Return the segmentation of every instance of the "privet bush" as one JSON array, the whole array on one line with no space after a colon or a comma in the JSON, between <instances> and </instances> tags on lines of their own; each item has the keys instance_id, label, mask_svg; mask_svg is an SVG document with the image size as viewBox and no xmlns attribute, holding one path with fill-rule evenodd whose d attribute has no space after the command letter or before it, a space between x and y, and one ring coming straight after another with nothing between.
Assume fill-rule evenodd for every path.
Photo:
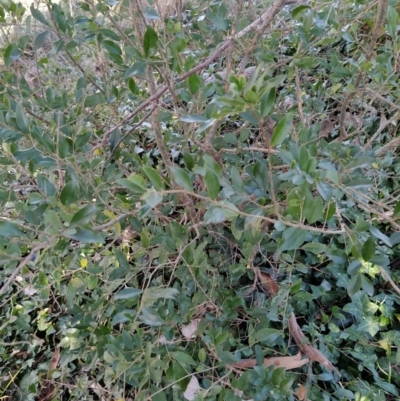
<instances>
[{"instance_id":1,"label":"privet bush","mask_svg":"<svg viewBox=\"0 0 400 401\"><path fill-rule=\"evenodd\" d=\"M398 400L400 350L398 267L400 236L398 102L398 15L395 2L348 1L313 3L211 0L173 3L111 0L69 3L37 2L28 8L9 0L1 0L2 64L0 75L0 336L0 396L2 400L322 400Z\"/></svg>"}]
</instances>

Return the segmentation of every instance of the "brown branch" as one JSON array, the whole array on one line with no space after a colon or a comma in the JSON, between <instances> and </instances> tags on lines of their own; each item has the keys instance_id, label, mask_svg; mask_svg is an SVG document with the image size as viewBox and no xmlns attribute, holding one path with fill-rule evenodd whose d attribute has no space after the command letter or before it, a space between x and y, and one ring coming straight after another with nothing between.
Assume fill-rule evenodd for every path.
<instances>
[{"instance_id":1,"label":"brown branch","mask_svg":"<svg viewBox=\"0 0 400 401\"><path fill-rule=\"evenodd\" d=\"M178 77L174 80L174 84L180 83L193 74L206 68L226 50L231 47L235 40L240 39L252 30L254 30L266 20L269 19L271 14L275 12L275 6L272 6L260 17L254 21L241 31L231 37L228 37L224 43L207 58L201 63L187 72ZM150 104L157 100L169 89L167 85L163 85L153 94L132 112L128 115L112 128L103 135L108 135L116 129L122 126L133 118ZM280 0L281 7L287 4Z\"/></svg>"},{"instance_id":2,"label":"brown branch","mask_svg":"<svg viewBox=\"0 0 400 401\"><path fill-rule=\"evenodd\" d=\"M297 322L296 316L292 313L288 321L288 328L291 335L293 339L302 352L312 361L318 362L327 369L331 371L334 371L340 376L339 372L333 365L325 356L323 353L310 344L308 339L304 335Z\"/></svg>"},{"instance_id":3,"label":"brown branch","mask_svg":"<svg viewBox=\"0 0 400 401\"><path fill-rule=\"evenodd\" d=\"M23 268L24 267L31 261L33 257L35 257L37 252L40 250L49 248L53 243L54 242L54 238L51 239L45 242L43 242L35 246L27 256L22 260L8 279L0 289L0 297L7 291L8 287L12 284Z\"/></svg>"},{"instance_id":4,"label":"brown branch","mask_svg":"<svg viewBox=\"0 0 400 401\"><path fill-rule=\"evenodd\" d=\"M249 61L250 57L253 53L255 48L258 44L267 27L271 22L275 16L276 16L286 3L286 0L279 0L274 4L270 7L268 15L263 19L261 20L258 28L250 46L246 52L240 64L239 71L240 75L243 72L246 66Z\"/></svg>"}]
</instances>

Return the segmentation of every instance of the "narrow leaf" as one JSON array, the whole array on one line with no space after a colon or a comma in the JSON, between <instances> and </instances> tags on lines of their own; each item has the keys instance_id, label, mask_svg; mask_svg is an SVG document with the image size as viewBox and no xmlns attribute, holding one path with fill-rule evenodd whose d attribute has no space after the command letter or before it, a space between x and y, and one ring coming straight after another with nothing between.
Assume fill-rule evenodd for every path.
<instances>
[{"instance_id":1,"label":"narrow leaf","mask_svg":"<svg viewBox=\"0 0 400 401\"><path fill-rule=\"evenodd\" d=\"M16 109L16 118L17 124L21 131L21 132L26 133L28 133L29 120L28 119L27 115L26 115L23 107L18 103L17 102Z\"/></svg>"},{"instance_id":2,"label":"narrow leaf","mask_svg":"<svg viewBox=\"0 0 400 401\"><path fill-rule=\"evenodd\" d=\"M192 182L189 175L186 171L181 168L174 166L171 169L172 178L179 186L188 191L193 192L193 189Z\"/></svg>"},{"instance_id":3,"label":"narrow leaf","mask_svg":"<svg viewBox=\"0 0 400 401\"><path fill-rule=\"evenodd\" d=\"M145 33L143 41L143 44L144 52L146 56L147 57L151 56L155 54L157 50L158 40L158 36L154 29L150 26L148 26Z\"/></svg>"},{"instance_id":4,"label":"narrow leaf","mask_svg":"<svg viewBox=\"0 0 400 401\"><path fill-rule=\"evenodd\" d=\"M393 217L395 218L400 217L400 201L398 201L394 209L393 213Z\"/></svg>"},{"instance_id":5,"label":"narrow leaf","mask_svg":"<svg viewBox=\"0 0 400 401\"><path fill-rule=\"evenodd\" d=\"M292 127L293 115L290 113L285 115L277 125L274 130L271 140L271 146L275 147L276 146L280 145L289 135L291 131Z\"/></svg>"},{"instance_id":6,"label":"narrow leaf","mask_svg":"<svg viewBox=\"0 0 400 401\"><path fill-rule=\"evenodd\" d=\"M164 185L159 173L157 170L149 166L143 166L142 169L154 187L155 189L159 191L164 189Z\"/></svg>"},{"instance_id":7,"label":"narrow leaf","mask_svg":"<svg viewBox=\"0 0 400 401\"><path fill-rule=\"evenodd\" d=\"M375 255L375 251L376 247L374 239L371 237L369 237L367 241L363 244L363 246L361 250L361 254L364 260L364 261L368 261Z\"/></svg>"},{"instance_id":8,"label":"narrow leaf","mask_svg":"<svg viewBox=\"0 0 400 401\"><path fill-rule=\"evenodd\" d=\"M202 81L201 80L199 76L195 73L191 75L190 75L188 79L188 86L191 94L194 95L197 93L201 86Z\"/></svg>"},{"instance_id":9,"label":"narrow leaf","mask_svg":"<svg viewBox=\"0 0 400 401\"><path fill-rule=\"evenodd\" d=\"M89 223L92 218L99 210L99 206L92 204L91 205L87 205L81 209L77 212L75 214L71 220L69 228L75 227L78 225L83 225Z\"/></svg>"},{"instance_id":10,"label":"narrow leaf","mask_svg":"<svg viewBox=\"0 0 400 401\"><path fill-rule=\"evenodd\" d=\"M205 183L207 187L208 193L211 199L213 199L213 200L217 198L220 191L220 185L219 180L215 173L210 169L206 167L206 173L204 179Z\"/></svg>"},{"instance_id":11,"label":"narrow leaf","mask_svg":"<svg viewBox=\"0 0 400 401\"><path fill-rule=\"evenodd\" d=\"M142 292L142 290L134 288L125 288L114 295L114 300L122 300L131 299L139 296Z\"/></svg>"},{"instance_id":12,"label":"narrow leaf","mask_svg":"<svg viewBox=\"0 0 400 401\"><path fill-rule=\"evenodd\" d=\"M0 221L0 236L6 237L23 236L24 234L17 225L11 222L7 221Z\"/></svg>"}]
</instances>

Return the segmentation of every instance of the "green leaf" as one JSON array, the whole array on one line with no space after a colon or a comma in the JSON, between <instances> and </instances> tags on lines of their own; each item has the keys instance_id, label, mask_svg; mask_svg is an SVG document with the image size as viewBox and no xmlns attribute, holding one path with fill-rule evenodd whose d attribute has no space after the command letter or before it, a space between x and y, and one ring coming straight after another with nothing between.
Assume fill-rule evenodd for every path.
<instances>
[{"instance_id":1,"label":"green leaf","mask_svg":"<svg viewBox=\"0 0 400 401\"><path fill-rule=\"evenodd\" d=\"M324 244L313 242L311 242L306 244L301 247L302 250L310 252L316 254L322 254L326 252L327 246Z\"/></svg>"},{"instance_id":2,"label":"green leaf","mask_svg":"<svg viewBox=\"0 0 400 401\"><path fill-rule=\"evenodd\" d=\"M147 325L152 327L156 327L164 325L166 323L153 308L146 307L141 309L141 314L139 317L140 320Z\"/></svg>"},{"instance_id":3,"label":"green leaf","mask_svg":"<svg viewBox=\"0 0 400 401\"><path fill-rule=\"evenodd\" d=\"M349 187L357 189L366 189L371 187L375 184L370 180L361 178L360 179L356 179L351 181L346 184L346 187Z\"/></svg>"},{"instance_id":4,"label":"green leaf","mask_svg":"<svg viewBox=\"0 0 400 401\"><path fill-rule=\"evenodd\" d=\"M45 31L38 34L35 39L34 45L34 49L35 51L41 48L45 42L47 37L48 36L50 32L49 31Z\"/></svg>"},{"instance_id":5,"label":"green leaf","mask_svg":"<svg viewBox=\"0 0 400 401\"><path fill-rule=\"evenodd\" d=\"M146 289L143 293L142 300L142 305L148 307L146 306L151 306L155 303L162 299L175 299L179 292L176 288L172 288L151 287Z\"/></svg>"},{"instance_id":6,"label":"green leaf","mask_svg":"<svg viewBox=\"0 0 400 401\"><path fill-rule=\"evenodd\" d=\"M255 333L255 338L257 341L264 342L268 343L268 346L272 346L276 343L277 339L281 338L282 336L282 331L270 328L265 328L260 330Z\"/></svg>"},{"instance_id":7,"label":"green leaf","mask_svg":"<svg viewBox=\"0 0 400 401\"><path fill-rule=\"evenodd\" d=\"M351 297L357 293L360 290L362 285L361 278L362 274L358 273L352 277L347 284L347 291L350 297Z\"/></svg>"},{"instance_id":8,"label":"green leaf","mask_svg":"<svg viewBox=\"0 0 400 401\"><path fill-rule=\"evenodd\" d=\"M157 52L158 40L158 36L156 32L151 26L147 26L145 34L144 33L143 46L144 52L146 57L152 56Z\"/></svg>"},{"instance_id":9,"label":"green leaf","mask_svg":"<svg viewBox=\"0 0 400 401\"><path fill-rule=\"evenodd\" d=\"M192 357L188 353L181 351L174 351L170 352L171 357L181 364L182 365L197 365L197 364Z\"/></svg>"},{"instance_id":10,"label":"green leaf","mask_svg":"<svg viewBox=\"0 0 400 401\"><path fill-rule=\"evenodd\" d=\"M214 200L215 199L217 198L220 191L220 185L219 180L215 173L207 167L206 169L206 173L204 179L210 198Z\"/></svg>"},{"instance_id":11,"label":"green leaf","mask_svg":"<svg viewBox=\"0 0 400 401\"><path fill-rule=\"evenodd\" d=\"M398 20L399 20L397 11L396 10L393 6L389 4L387 10L387 27L389 35L394 39L396 38L398 30Z\"/></svg>"},{"instance_id":12,"label":"green leaf","mask_svg":"<svg viewBox=\"0 0 400 401\"><path fill-rule=\"evenodd\" d=\"M178 185L184 189L190 192L193 192L193 189L192 182L189 175L186 171L181 168L172 165L171 170L171 174L173 179L176 183Z\"/></svg>"},{"instance_id":13,"label":"green leaf","mask_svg":"<svg viewBox=\"0 0 400 401\"><path fill-rule=\"evenodd\" d=\"M55 187L47 178L42 175L38 175L37 178L38 185L43 194L47 197L49 196L53 196L56 192L56 188Z\"/></svg>"},{"instance_id":14,"label":"green leaf","mask_svg":"<svg viewBox=\"0 0 400 401\"><path fill-rule=\"evenodd\" d=\"M53 210L47 210L44 215L44 222L47 227L47 232L51 235L55 235L59 233L59 232L62 228L62 223L58 214Z\"/></svg>"},{"instance_id":15,"label":"green leaf","mask_svg":"<svg viewBox=\"0 0 400 401\"><path fill-rule=\"evenodd\" d=\"M393 214L393 218L395 218L400 217L400 201L398 201L394 209Z\"/></svg>"},{"instance_id":16,"label":"green leaf","mask_svg":"<svg viewBox=\"0 0 400 401\"><path fill-rule=\"evenodd\" d=\"M278 248L279 252L281 252L287 250L293 250L299 248L304 242L307 232L298 228L292 227L288 227L283 233L283 240L279 246Z\"/></svg>"},{"instance_id":17,"label":"green leaf","mask_svg":"<svg viewBox=\"0 0 400 401\"><path fill-rule=\"evenodd\" d=\"M206 15L215 26L218 30L225 31L227 28L227 23L225 19L220 15L213 12L210 12Z\"/></svg>"},{"instance_id":18,"label":"green leaf","mask_svg":"<svg viewBox=\"0 0 400 401\"><path fill-rule=\"evenodd\" d=\"M328 201L332 198L333 194L333 189L331 185L329 183L325 182L316 182L316 187L323 200L327 202Z\"/></svg>"},{"instance_id":19,"label":"green leaf","mask_svg":"<svg viewBox=\"0 0 400 401\"><path fill-rule=\"evenodd\" d=\"M365 243L363 245L361 250L361 254L364 260L364 261L368 261L374 256L375 256L376 247L375 240L371 237L369 237Z\"/></svg>"},{"instance_id":20,"label":"green leaf","mask_svg":"<svg viewBox=\"0 0 400 401\"><path fill-rule=\"evenodd\" d=\"M271 140L271 146L275 147L276 146L280 145L289 135L291 131L292 127L293 116L291 113L287 113L281 120L274 129Z\"/></svg>"},{"instance_id":21,"label":"green leaf","mask_svg":"<svg viewBox=\"0 0 400 401\"><path fill-rule=\"evenodd\" d=\"M127 79L134 75L141 77L145 77L146 65L145 61L141 60L139 60L133 64L134 65L130 67L125 71L123 79Z\"/></svg>"},{"instance_id":22,"label":"green leaf","mask_svg":"<svg viewBox=\"0 0 400 401\"><path fill-rule=\"evenodd\" d=\"M125 288L114 295L114 300L125 300L135 298L142 294L142 290L134 288Z\"/></svg>"},{"instance_id":23,"label":"green leaf","mask_svg":"<svg viewBox=\"0 0 400 401\"><path fill-rule=\"evenodd\" d=\"M311 203L310 201L306 201L304 208L304 212L305 216L306 217L309 224L312 224L318 221L323 221L323 203L321 198L317 196L317 198L311 200Z\"/></svg>"},{"instance_id":24,"label":"green leaf","mask_svg":"<svg viewBox=\"0 0 400 401\"><path fill-rule=\"evenodd\" d=\"M335 263L338 264L342 264L347 262L348 258L346 252L340 249L332 249L326 252L327 256Z\"/></svg>"},{"instance_id":25,"label":"green leaf","mask_svg":"<svg viewBox=\"0 0 400 401\"><path fill-rule=\"evenodd\" d=\"M105 241L106 234L99 234L93 231L88 229L77 228L73 228L64 231L63 234L66 237L74 239L83 243L89 243L87 244L94 243L104 243Z\"/></svg>"},{"instance_id":26,"label":"green leaf","mask_svg":"<svg viewBox=\"0 0 400 401\"><path fill-rule=\"evenodd\" d=\"M254 91L250 90L249 90L244 93L244 97L247 102L251 104L257 104L259 100L257 95Z\"/></svg>"},{"instance_id":27,"label":"green leaf","mask_svg":"<svg viewBox=\"0 0 400 401\"><path fill-rule=\"evenodd\" d=\"M103 39L102 44L107 51L111 54L116 55L122 55L122 51L118 44L110 40L104 40Z\"/></svg>"},{"instance_id":28,"label":"green leaf","mask_svg":"<svg viewBox=\"0 0 400 401\"><path fill-rule=\"evenodd\" d=\"M158 387L154 386L152 386L152 390L151 401L167 401L167 398L164 391L159 389Z\"/></svg>"},{"instance_id":29,"label":"green leaf","mask_svg":"<svg viewBox=\"0 0 400 401\"><path fill-rule=\"evenodd\" d=\"M64 187L60 195L60 200L63 205L69 205L73 203L78 199L79 195L79 184L75 181L69 181Z\"/></svg>"},{"instance_id":30,"label":"green leaf","mask_svg":"<svg viewBox=\"0 0 400 401\"><path fill-rule=\"evenodd\" d=\"M104 28L102 28L98 31L102 36L107 37L113 40L118 42L121 39L119 35L117 35L117 33L112 30Z\"/></svg>"},{"instance_id":31,"label":"green leaf","mask_svg":"<svg viewBox=\"0 0 400 401\"><path fill-rule=\"evenodd\" d=\"M128 86L130 91L134 94L138 93L137 92L137 87L135 81L131 76L128 80Z\"/></svg>"},{"instance_id":32,"label":"green leaf","mask_svg":"<svg viewBox=\"0 0 400 401\"><path fill-rule=\"evenodd\" d=\"M292 18L294 19L306 10L309 10L310 8L309 6L305 5L301 5L297 7L295 7L292 11Z\"/></svg>"},{"instance_id":33,"label":"green leaf","mask_svg":"<svg viewBox=\"0 0 400 401\"><path fill-rule=\"evenodd\" d=\"M204 223L207 224L216 224L221 223L226 220L225 211L224 209L218 206L213 205L209 207L208 208L204 216Z\"/></svg>"},{"instance_id":34,"label":"green leaf","mask_svg":"<svg viewBox=\"0 0 400 401\"><path fill-rule=\"evenodd\" d=\"M113 316L112 322L110 323L114 326L115 325L133 321L136 315L136 311L126 309L122 311Z\"/></svg>"},{"instance_id":35,"label":"green leaf","mask_svg":"<svg viewBox=\"0 0 400 401\"><path fill-rule=\"evenodd\" d=\"M84 107L90 108L93 107L97 106L97 105L106 103L106 100L103 94L99 93L97 93L86 97L86 98L84 102Z\"/></svg>"},{"instance_id":36,"label":"green leaf","mask_svg":"<svg viewBox=\"0 0 400 401\"><path fill-rule=\"evenodd\" d=\"M13 223L8 221L0 221L0 236L5 237L12 237L23 236L25 235L16 224Z\"/></svg>"},{"instance_id":37,"label":"green leaf","mask_svg":"<svg viewBox=\"0 0 400 401\"><path fill-rule=\"evenodd\" d=\"M149 166L143 166L142 169L156 190L159 191L164 190L164 185L159 173L157 170Z\"/></svg>"},{"instance_id":38,"label":"green leaf","mask_svg":"<svg viewBox=\"0 0 400 401\"><path fill-rule=\"evenodd\" d=\"M374 286L372 282L366 276L362 274L361 277L361 286L363 290L368 296L372 297L374 294Z\"/></svg>"},{"instance_id":39,"label":"green leaf","mask_svg":"<svg viewBox=\"0 0 400 401\"><path fill-rule=\"evenodd\" d=\"M364 156L360 157L355 158L351 163L350 163L346 166L346 170L350 171L358 168L364 168L369 167L374 161L375 163L375 158Z\"/></svg>"},{"instance_id":40,"label":"green leaf","mask_svg":"<svg viewBox=\"0 0 400 401\"><path fill-rule=\"evenodd\" d=\"M389 247L392 247L392 244L390 240L386 235L382 233L375 227L370 227L369 231L377 238L383 242Z\"/></svg>"},{"instance_id":41,"label":"green leaf","mask_svg":"<svg viewBox=\"0 0 400 401\"><path fill-rule=\"evenodd\" d=\"M203 115L187 115L179 118L179 121L190 123L195 123L208 121L207 117ZM213 121L215 121L214 119Z\"/></svg>"},{"instance_id":42,"label":"green leaf","mask_svg":"<svg viewBox=\"0 0 400 401\"><path fill-rule=\"evenodd\" d=\"M264 90L268 90L268 91L274 88L275 88L283 83L287 77L286 75L278 75L266 81L263 88Z\"/></svg>"},{"instance_id":43,"label":"green leaf","mask_svg":"<svg viewBox=\"0 0 400 401\"><path fill-rule=\"evenodd\" d=\"M224 207L224 212L226 219L228 219L230 221L232 220L240 214L240 212L238 208L233 204L230 202L226 200L223 200L218 203Z\"/></svg>"},{"instance_id":44,"label":"green leaf","mask_svg":"<svg viewBox=\"0 0 400 401\"><path fill-rule=\"evenodd\" d=\"M163 199L162 195L157 192L154 191L154 190L150 190L146 192L142 198L148 205L152 208L156 207L159 203L161 203Z\"/></svg>"},{"instance_id":45,"label":"green leaf","mask_svg":"<svg viewBox=\"0 0 400 401\"><path fill-rule=\"evenodd\" d=\"M379 332L380 326L378 319L373 316L370 315L366 315L362 320L358 326L358 330L363 332L367 332L373 337Z\"/></svg>"},{"instance_id":46,"label":"green leaf","mask_svg":"<svg viewBox=\"0 0 400 401\"><path fill-rule=\"evenodd\" d=\"M146 192L148 189L147 185L143 177L137 174L133 174L128 177L128 179L120 179L116 182L127 188L131 191L135 193L139 193L140 194Z\"/></svg>"},{"instance_id":47,"label":"green leaf","mask_svg":"<svg viewBox=\"0 0 400 401\"><path fill-rule=\"evenodd\" d=\"M22 52L13 44L11 44L5 49L4 53L3 58L4 56L4 62L6 66L7 67L8 67L21 56Z\"/></svg>"},{"instance_id":48,"label":"green leaf","mask_svg":"<svg viewBox=\"0 0 400 401\"><path fill-rule=\"evenodd\" d=\"M273 109L275 102L276 92L275 88L272 88L269 92L262 96L260 103L260 113L263 118L267 117L271 112Z\"/></svg>"},{"instance_id":49,"label":"green leaf","mask_svg":"<svg viewBox=\"0 0 400 401\"><path fill-rule=\"evenodd\" d=\"M75 214L72 218L70 224L70 228L76 227L78 225L84 225L90 222L94 215L98 213L100 209L99 205L91 204L87 205L81 209L77 212Z\"/></svg>"},{"instance_id":50,"label":"green leaf","mask_svg":"<svg viewBox=\"0 0 400 401\"><path fill-rule=\"evenodd\" d=\"M67 303L68 307L72 309L74 303L73 303L76 293L76 288L71 284L70 284L67 289L66 298Z\"/></svg>"},{"instance_id":51,"label":"green leaf","mask_svg":"<svg viewBox=\"0 0 400 401\"><path fill-rule=\"evenodd\" d=\"M197 93L200 88L202 84L202 81L199 76L195 73L188 77L188 86L191 94L194 95Z\"/></svg>"},{"instance_id":52,"label":"green leaf","mask_svg":"<svg viewBox=\"0 0 400 401\"><path fill-rule=\"evenodd\" d=\"M240 193L244 191L244 184L239 172L235 167L231 167L230 171L230 175L232 183L233 188Z\"/></svg>"},{"instance_id":53,"label":"green leaf","mask_svg":"<svg viewBox=\"0 0 400 401\"><path fill-rule=\"evenodd\" d=\"M33 3L32 4L30 8L31 15L37 20L43 24L47 26L49 25L48 21L47 20L43 14L42 12L37 9L34 8Z\"/></svg>"},{"instance_id":54,"label":"green leaf","mask_svg":"<svg viewBox=\"0 0 400 401\"><path fill-rule=\"evenodd\" d=\"M194 160L191 154L185 151L183 151L182 154L183 154L183 158L186 168L191 171L193 168L195 164Z\"/></svg>"}]
</instances>

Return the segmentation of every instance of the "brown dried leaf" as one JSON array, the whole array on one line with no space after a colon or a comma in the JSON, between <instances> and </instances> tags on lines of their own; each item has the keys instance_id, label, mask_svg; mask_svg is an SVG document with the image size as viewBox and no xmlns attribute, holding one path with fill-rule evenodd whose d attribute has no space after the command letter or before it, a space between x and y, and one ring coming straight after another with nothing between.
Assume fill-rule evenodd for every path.
<instances>
[{"instance_id":1,"label":"brown dried leaf","mask_svg":"<svg viewBox=\"0 0 400 401\"><path fill-rule=\"evenodd\" d=\"M271 297L277 295L279 291L279 287L275 280L274 280L267 274L263 273L259 271L258 273L260 281L261 284L266 294L267 294Z\"/></svg>"},{"instance_id":2,"label":"brown dried leaf","mask_svg":"<svg viewBox=\"0 0 400 401\"><path fill-rule=\"evenodd\" d=\"M300 384L297 390L297 398L301 401L305 400L307 395L307 391L306 387Z\"/></svg>"},{"instance_id":3,"label":"brown dried leaf","mask_svg":"<svg viewBox=\"0 0 400 401\"><path fill-rule=\"evenodd\" d=\"M306 358L302 359L302 354L300 351L297 355L293 356L277 357L265 358L264 361L263 366L268 367L268 366L283 367L289 370L298 368L308 363L310 359ZM247 360L243 360L233 364L229 364L229 366L239 369L248 369L256 366L256 359L249 359Z\"/></svg>"},{"instance_id":4,"label":"brown dried leaf","mask_svg":"<svg viewBox=\"0 0 400 401\"><path fill-rule=\"evenodd\" d=\"M56 389L52 382L50 381L52 372L56 369L60 359L60 347L56 347L53 354L49 367L47 375L47 379L44 384L42 388L39 396L38 401L50 401L54 396L56 392Z\"/></svg>"},{"instance_id":5,"label":"brown dried leaf","mask_svg":"<svg viewBox=\"0 0 400 401\"><path fill-rule=\"evenodd\" d=\"M55 370L56 369L60 359L60 347L56 347L53 354L51 361L49 366L48 377L51 376L51 372Z\"/></svg>"},{"instance_id":6,"label":"brown dried leaf","mask_svg":"<svg viewBox=\"0 0 400 401\"><path fill-rule=\"evenodd\" d=\"M317 349L311 345L298 325L295 315L294 316L293 312L288 321L288 325L289 331L291 335L295 342L303 353L312 361L318 362L322 365L327 369L331 371L333 370L340 374L337 370L327 358Z\"/></svg>"}]
</instances>

